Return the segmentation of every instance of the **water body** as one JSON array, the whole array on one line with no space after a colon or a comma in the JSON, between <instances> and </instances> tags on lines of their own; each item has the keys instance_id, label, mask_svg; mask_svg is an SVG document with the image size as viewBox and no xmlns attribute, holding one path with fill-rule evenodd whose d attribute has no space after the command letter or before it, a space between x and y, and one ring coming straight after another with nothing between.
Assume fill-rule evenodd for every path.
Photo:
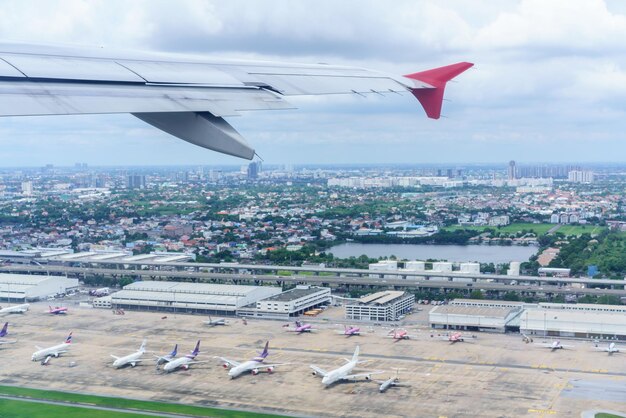
<instances>
[{"instance_id":1,"label":"water body","mask_svg":"<svg viewBox=\"0 0 626 418\"><path fill-rule=\"evenodd\" d=\"M399 259L418 260L434 259L455 262L507 263L513 261L525 262L538 251L538 247L532 246L460 245L400 244L377 244L345 243L330 248L328 252L339 258L358 257L362 255L366 255L371 258L395 256Z\"/></svg>"}]
</instances>

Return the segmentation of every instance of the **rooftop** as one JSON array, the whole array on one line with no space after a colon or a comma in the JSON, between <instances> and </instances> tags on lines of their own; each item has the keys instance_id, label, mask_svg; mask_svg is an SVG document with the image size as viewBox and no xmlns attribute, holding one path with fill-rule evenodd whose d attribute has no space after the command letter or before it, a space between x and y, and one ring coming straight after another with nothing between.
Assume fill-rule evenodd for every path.
<instances>
[{"instance_id":1,"label":"rooftop","mask_svg":"<svg viewBox=\"0 0 626 418\"><path fill-rule=\"evenodd\" d=\"M262 300L265 301L279 301L286 302L299 299L303 297L317 293L325 290L327 288L317 287L312 287L302 288L298 287L270 297Z\"/></svg>"},{"instance_id":2,"label":"rooftop","mask_svg":"<svg viewBox=\"0 0 626 418\"><path fill-rule=\"evenodd\" d=\"M391 302L402 297L406 293L402 291L381 291L360 298L357 302L358 304L377 305L383 305Z\"/></svg>"},{"instance_id":3,"label":"rooftop","mask_svg":"<svg viewBox=\"0 0 626 418\"><path fill-rule=\"evenodd\" d=\"M454 305L442 305L434 307L430 312L431 314L450 315L457 315L476 316L498 318L505 319L512 312L517 311L517 308L487 307L464 306Z\"/></svg>"}]
</instances>

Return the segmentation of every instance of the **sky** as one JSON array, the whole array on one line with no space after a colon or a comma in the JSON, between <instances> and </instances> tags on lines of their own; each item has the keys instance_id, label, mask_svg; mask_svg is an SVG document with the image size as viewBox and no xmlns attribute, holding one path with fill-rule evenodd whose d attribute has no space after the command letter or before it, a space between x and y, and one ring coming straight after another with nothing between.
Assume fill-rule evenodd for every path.
<instances>
[{"instance_id":1,"label":"sky","mask_svg":"<svg viewBox=\"0 0 626 418\"><path fill-rule=\"evenodd\" d=\"M475 62L475 66L448 84L442 119L429 120L413 96L331 96L288 99L298 110L250 112L227 120L241 133L267 163L299 164L368 163L506 163L512 159L522 162L626 162L626 3L621 1L586 0L444 0L434 1L314 0L231 0L227 1L175 0L3 0L0 15L0 40L87 46L114 51L118 49L183 53L201 56L354 65L401 75L462 61ZM78 161L94 165L203 165L244 164L248 161L205 150L168 135L128 115L90 115L0 118L0 166L72 165Z\"/></svg>"}]
</instances>

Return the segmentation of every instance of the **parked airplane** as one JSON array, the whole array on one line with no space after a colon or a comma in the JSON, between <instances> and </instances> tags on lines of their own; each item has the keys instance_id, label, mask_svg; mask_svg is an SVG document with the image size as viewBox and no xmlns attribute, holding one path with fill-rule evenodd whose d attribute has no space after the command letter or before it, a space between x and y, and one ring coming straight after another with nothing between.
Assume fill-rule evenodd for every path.
<instances>
[{"instance_id":1,"label":"parked airplane","mask_svg":"<svg viewBox=\"0 0 626 418\"><path fill-rule=\"evenodd\" d=\"M17 340L4 340L3 338L8 335L8 322L6 322L3 327L1 331L0 329L0 345L5 344L9 344L17 342Z\"/></svg>"},{"instance_id":2,"label":"parked airplane","mask_svg":"<svg viewBox=\"0 0 626 418\"><path fill-rule=\"evenodd\" d=\"M52 308L50 305L48 313L51 314L57 315L62 314L67 314L68 312L68 308L66 307L58 307Z\"/></svg>"},{"instance_id":3,"label":"parked airplane","mask_svg":"<svg viewBox=\"0 0 626 418\"><path fill-rule=\"evenodd\" d=\"M198 340L196 345L193 351L189 354L183 357L169 360L162 369L166 372L171 372L181 368L188 370L190 365L193 364L203 363L206 361L197 362L199 361L194 361L195 358L199 353L200 340Z\"/></svg>"},{"instance_id":4,"label":"parked airplane","mask_svg":"<svg viewBox=\"0 0 626 418\"><path fill-rule=\"evenodd\" d=\"M267 341L263 351L259 353L259 355L250 360L241 363L222 357L214 357L219 359L224 362L223 365L224 368L230 368L228 374L232 380L244 373L251 372L252 375L256 375L261 372L265 371L270 374L274 372L275 367L284 365L287 363L275 364L265 364L264 362L269 354L269 341Z\"/></svg>"},{"instance_id":5,"label":"parked airplane","mask_svg":"<svg viewBox=\"0 0 626 418\"><path fill-rule=\"evenodd\" d=\"M554 351L560 349L570 348L573 346L569 345L565 345L561 344L560 340L556 340L550 344L538 344L542 347L551 349L551 351Z\"/></svg>"},{"instance_id":6,"label":"parked airplane","mask_svg":"<svg viewBox=\"0 0 626 418\"><path fill-rule=\"evenodd\" d=\"M289 332L295 332L299 334L306 332L312 332L314 329L311 324L306 324L299 321L295 321L295 328L291 328L286 330ZM290 326L287 323L286 327Z\"/></svg>"},{"instance_id":7,"label":"parked airplane","mask_svg":"<svg viewBox=\"0 0 626 418\"><path fill-rule=\"evenodd\" d=\"M131 365L131 367L134 367L140 362L145 360L141 358L145 352L146 340L144 339L139 349L134 353L127 355L123 357L119 357L112 355L110 356L115 359L112 365L116 368L120 368L126 365Z\"/></svg>"},{"instance_id":8,"label":"parked airplane","mask_svg":"<svg viewBox=\"0 0 626 418\"><path fill-rule=\"evenodd\" d=\"M393 387L408 386L408 385L400 383L400 380L398 376L398 373L396 373L396 376L388 379L386 380L373 380L380 385L379 388L379 392L383 393L384 392L391 387Z\"/></svg>"},{"instance_id":9,"label":"parked airplane","mask_svg":"<svg viewBox=\"0 0 626 418\"><path fill-rule=\"evenodd\" d=\"M313 369L313 375L317 375L322 376L322 383L327 386L340 381L353 381L360 378L370 380L372 375L384 373L383 371L364 372L360 373L352 374L353 369L360 363L358 359L359 355L359 347L358 344L351 359L345 359L347 363L336 369L330 371L326 371L314 365L310 365L310 368Z\"/></svg>"},{"instance_id":10,"label":"parked airplane","mask_svg":"<svg viewBox=\"0 0 626 418\"><path fill-rule=\"evenodd\" d=\"M208 321L204 321L204 324L209 326L212 327L216 326L227 325L226 320L227 319L221 318L220 318L213 320L210 315Z\"/></svg>"},{"instance_id":11,"label":"parked airplane","mask_svg":"<svg viewBox=\"0 0 626 418\"><path fill-rule=\"evenodd\" d=\"M596 346L596 350L601 351L607 352L610 356L611 355L615 353L619 353L620 351L620 347L619 347L613 342L612 342L605 348L601 348Z\"/></svg>"},{"instance_id":12,"label":"parked airplane","mask_svg":"<svg viewBox=\"0 0 626 418\"><path fill-rule=\"evenodd\" d=\"M36 346L38 350L32 354L31 359L33 361L43 360L41 364L46 364L50 357L59 357L63 353L69 351L72 339L72 332L70 332L68 336L64 342L60 344L47 348L43 348Z\"/></svg>"},{"instance_id":13,"label":"parked airplane","mask_svg":"<svg viewBox=\"0 0 626 418\"><path fill-rule=\"evenodd\" d=\"M24 313L29 310L29 308L30 304L23 304L19 305L16 305L0 309L0 315Z\"/></svg>"},{"instance_id":14,"label":"parked airplane","mask_svg":"<svg viewBox=\"0 0 626 418\"><path fill-rule=\"evenodd\" d=\"M175 358L177 354L177 344L175 344L175 346L172 352L163 356L156 356L155 354L156 362L156 368L158 369L159 366L168 362Z\"/></svg>"},{"instance_id":15,"label":"parked airplane","mask_svg":"<svg viewBox=\"0 0 626 418\"><path fill-rule=\"evenodd\" d=\"M344 331L339 331L338 334L348 336L346 337L362 335L359 327L350 326L344 325Z\"/></svg>"},{"instance_id":16,"label":"parked airplane","mask_svg":"<svg viewBox=\"0 0 626 418\"><path fill-rule=\"evenodd\" d=\"M0 94L11 99L0 101L0 116L130 113L151 125L179 138L205 148L246 159L252 159L256 152L235 129L222 118L239 115L242 110L277 110L294 108L284 97L304 95L412 93L421 104L429 118L440 119L444 92L447 82L474 65L464 62L402 76L390 75L361 68L323 64L302 64L206 59L159 56L137 53L113 54L109 50L17 44L0 44Z\"/></svg>"},{"instance_id":17,"label":"parked airplane","mask_svg":"<svg viewBox=\"0 0 626 418\"><path fill-rule=\"evenodd\" d=\"M465 339L461 333L457 332L455 333L451 333L447 338L448 341L452 344L459 342L465 342Z\"/></svg>"},{"instance_id":18,"label":"parked airplane","mask_svg":"<svg viewBox=\"0 0 626 418\"><path fill-rule=\"evenodd\" d=\"M399 330L393 329L386 335L390 338L393 338L397 343L397 341L406 339L407 340L411 338L411 337L406 330Z\"/></svg>"},{"instance_id":19,"label":"parked airplane","mask_svg":"<svg viewBox=\"0 0 626 418\"><path fill-rule=\"evenodd\" d=\"M534 341L533 338L523 333L522 334L522 340L526 343L532 343Z\"/></svg>"}]
</instances>

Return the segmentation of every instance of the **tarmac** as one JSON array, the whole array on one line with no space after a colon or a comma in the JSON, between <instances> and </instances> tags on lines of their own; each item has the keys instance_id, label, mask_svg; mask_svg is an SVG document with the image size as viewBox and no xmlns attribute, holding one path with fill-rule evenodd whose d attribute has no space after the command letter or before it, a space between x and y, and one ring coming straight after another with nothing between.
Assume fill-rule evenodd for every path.
<instances>
[{"instance_id":1,"label":"tarmac","mask_svg":"<svg viewBox=\"0 0 626 418\"><path fill-rule=\"evenodd\" d=\"M587 410L626 411L626 353L609 354L595 350L592 342L572 341L573 349L551 351L540 344L553 342L536 336L534 344L526 344L518 334L465 333L466 342L450 344L442 333L430 330L426 324L427 308L406 318L410 340L395 341L387 336L390 327L358 324L365 335L349 337L339 334L343 329L343 308L333 307L310 321L317 330L306 334L287 332L284 321L249 319L246 326L239 318L228 319L228 326L206 327L203 316L129 311L124 315L114 315L111 310L71 307L67 315L48 315L46 303L34 303L26 314L4 316L0 322L9 321L9 339L18 339L17 343L0 346L0 384L132 398L317 417L458 417L580 416ZM319 377L312 375L309 365L313 364L327 370L341 366L359 344L363 363L355 371L386 371L372 378L383 380L397 375L404 386L391 388L386 393L379 393L377 383L370 381L350 382L324 387ZM266 340L270 340L270 354L265 363L287 363L270 374L244 375L231 380L216 355L243 362L262 350ZM154 356L169 353L177 342L180 356L192 350L198 338L201 342L201 352L190 369L165 374L155 369ZM46 347L62 343L70 330L74 332L71 350L43 366L29 359L36 346ZM147 341L146 361L133 368L113 369L111 355L122 356L136 351L144 337Z\"/></svg>"}]
</instances>

